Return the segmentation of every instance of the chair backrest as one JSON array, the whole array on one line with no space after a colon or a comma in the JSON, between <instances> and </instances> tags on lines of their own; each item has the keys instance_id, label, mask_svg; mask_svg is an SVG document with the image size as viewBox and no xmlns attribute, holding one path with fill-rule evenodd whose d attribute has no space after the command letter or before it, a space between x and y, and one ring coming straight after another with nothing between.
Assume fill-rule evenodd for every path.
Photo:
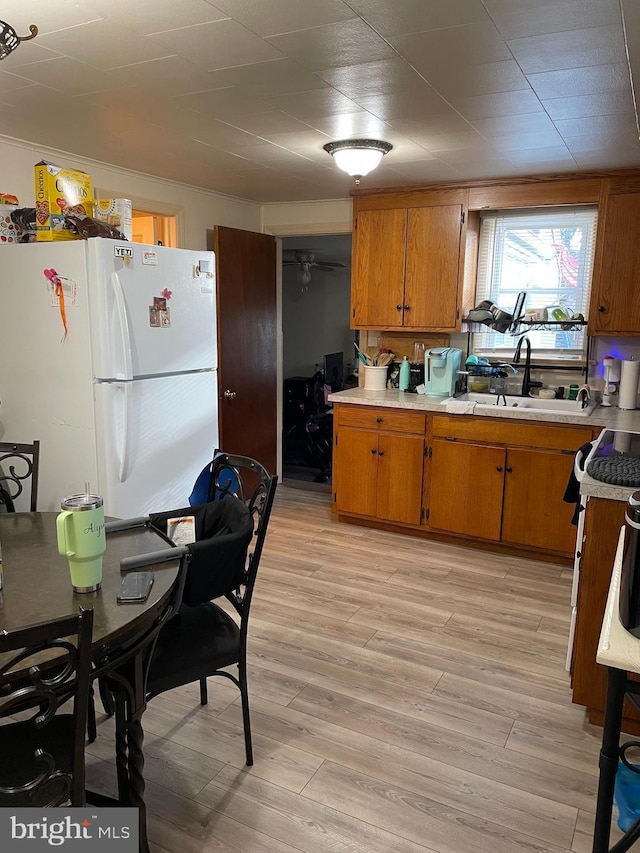
<instances>
[{"instance_id":1,"label":"chair backrest","mask_svg":"<svg viewBox=\"0 0 640 853\"><path fill-rule=\"evenodd\" d=\"M247 620L248 614L277 484L277 475L272 475L258 462L248 457L223 453L217 453L211 464L211 476L209 490L209 500L239 499L248 507L253 523L253 536L248 548L243 584L237 589L225 595L242 618L241 630L246 636Z\"/></svg>"},{"instance_id":2,"label":"chair backrest","mask_svg":"<svg viewBox=\"0 0 640 853\"><path fill-rule=\"evenodd\" d=\"M15 503L23 492L25 482L29 480L31 489L29 504L29 511L36 512L38 487L39 459L39 440L30 444L22 443L0 442L0 500L3 504L5 511L15 511Z\"/></svg>"},{"instance_id":3,"label":"chair backrest","mask_svg":"<svg viewBox=\"0 0 640 853\"><path fill-rule=\"evenodd\" d=\"M4 739L0 791L0 803L4 806L58 806L68 801L74 806L84 806L85 790L84 749L91 668L93 609L80 610L79 614L51 620L8 632L0 632L0 720L17 715L20 719L4 723L1 732L9 737L10 750ZM49 735L47 728L53 733L58 707L73 697L73 713L63 737L56 733ZM55 758L50 749L51 739L55 739ZM70 638L75 635L78 641L74 643Z\"/></svg>"}]
</instances>

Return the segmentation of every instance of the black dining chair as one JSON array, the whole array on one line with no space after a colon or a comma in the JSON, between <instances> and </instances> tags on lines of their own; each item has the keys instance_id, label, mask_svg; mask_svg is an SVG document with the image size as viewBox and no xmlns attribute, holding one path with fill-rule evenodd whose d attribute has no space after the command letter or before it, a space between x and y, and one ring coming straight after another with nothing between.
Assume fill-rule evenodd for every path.
<instances>
[{"instance_id":1,"label":"black dining chair","mask_svg":"<svg viewBox=\"0 0 640 853\"><path fill-rule=\"evenodd\" d=\"M247 677L247 630L253 592L277 483L277 476L269 474L261 464L247 457L220 453L215 456L211 466L208 510L224 516L217 533L207 537L205 514L197 512L200 507L191 507L191 513L196 512L196 533L206 537L189 546L192 558L188 567L183 603L177 616L165 624L159 635L151 661L147 684L147 699L152 698L168 690L199 681L201 705L207 704L207 677L220 676L230 680L240 689L247 765L253 764ZM167 518L176 513L162 513L151 517L152 522L162 533L166 533ZM210 599L225 597L231 607L224 608ZM237 675L227 670L237 666Z\"/></svg>"},{"instance_id":2,"label":"black dining chair","mask_svg":"<svg viewBox=\"0 0 640 853\"><path fill-rule=\"evenodd\" d=\"M40 444L38 440L31 443L22 443L0 442L0 511L15 512L15 503L23 493L26 482L30 481L29 511L35 512L37 504Z\"/></svg>"},{"instance_id":3,"label":"black dining chair","mask_svg":"<svg viewBox=\"0 0 640 853\"><path fill-rule=\"evenodd\" d=\"M79 614L47 621L16 630L0 632L0 729L0 808L68 806L78 807L85 806L85 737L90 680L93 610L81 610ZM72 711L59 712L60 706L72 699Z\"/></svg>"}]
</instances>

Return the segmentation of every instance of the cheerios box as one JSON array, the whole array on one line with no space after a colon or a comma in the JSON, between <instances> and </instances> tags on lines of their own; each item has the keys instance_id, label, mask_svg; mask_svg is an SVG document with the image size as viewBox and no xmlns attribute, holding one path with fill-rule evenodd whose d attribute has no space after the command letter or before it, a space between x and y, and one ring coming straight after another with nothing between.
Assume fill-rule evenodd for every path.
<instances>
[{"instance_id":1,"label":"cheerios box","mask_svg":"<svg viewBox=\"0 0 640 853\"><path fill-rule=\"evenodd\" d=\"M96 199L94 206L93 217L102 221L118 229L128 241L132 241L132 203L130 199L122 198L114 198L112 199Z\"/></svg>"},{"instance_id":2,"label":"cheerios box","mask_svg":"<svg viewBox=\"0 0 640 853\"><path fill-rule=\"evenodd\" d=\"M78 239L78 235L73 233L65 227L64 214L91 215L93 210L93 198L90 175L82 171L60 167L44 159L34 166L36 213L36 232L38 241L48 241Z\"/></svg>"}]
</instances>

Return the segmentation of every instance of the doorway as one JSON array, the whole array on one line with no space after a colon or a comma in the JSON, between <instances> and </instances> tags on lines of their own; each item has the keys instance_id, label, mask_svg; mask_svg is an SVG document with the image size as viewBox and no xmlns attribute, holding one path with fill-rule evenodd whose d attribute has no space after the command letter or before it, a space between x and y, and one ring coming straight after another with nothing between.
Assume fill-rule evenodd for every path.
<instances>
[{"instance_id":1,"label":"doorway","mask_svg":"<svg viewBox=\"0 0 640 853\"><path fill-rule=\"evenodd\" d=\"M350 327L351 233L345 234L282 237L282 265L283 407L282 416L283 432L283 477L290 485L331 491L332 410L326 399L326 382L334 390L340 390L351 382L354 365L354 333Z\"/></svg>"}]
</instances>

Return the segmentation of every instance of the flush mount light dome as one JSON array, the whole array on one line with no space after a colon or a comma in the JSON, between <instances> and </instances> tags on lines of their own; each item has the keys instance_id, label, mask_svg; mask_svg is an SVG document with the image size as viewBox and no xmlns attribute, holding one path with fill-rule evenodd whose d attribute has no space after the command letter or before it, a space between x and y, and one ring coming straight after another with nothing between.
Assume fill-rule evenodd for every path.
<instances>
[{"instance_id":1,"label":"flush mount light dome","mask_svg":"<svg viewBox=\"0 0 640 853\"><path fill-rule=\"evenodd\" d=\"M356 184L359 184L361 178L378 166L383 156L391 150L393 146L389 143L380 140L362 139L353 139L327 143L323 147L334 159L339 168L355 178Z\"/></svg>"}]
</instances>

